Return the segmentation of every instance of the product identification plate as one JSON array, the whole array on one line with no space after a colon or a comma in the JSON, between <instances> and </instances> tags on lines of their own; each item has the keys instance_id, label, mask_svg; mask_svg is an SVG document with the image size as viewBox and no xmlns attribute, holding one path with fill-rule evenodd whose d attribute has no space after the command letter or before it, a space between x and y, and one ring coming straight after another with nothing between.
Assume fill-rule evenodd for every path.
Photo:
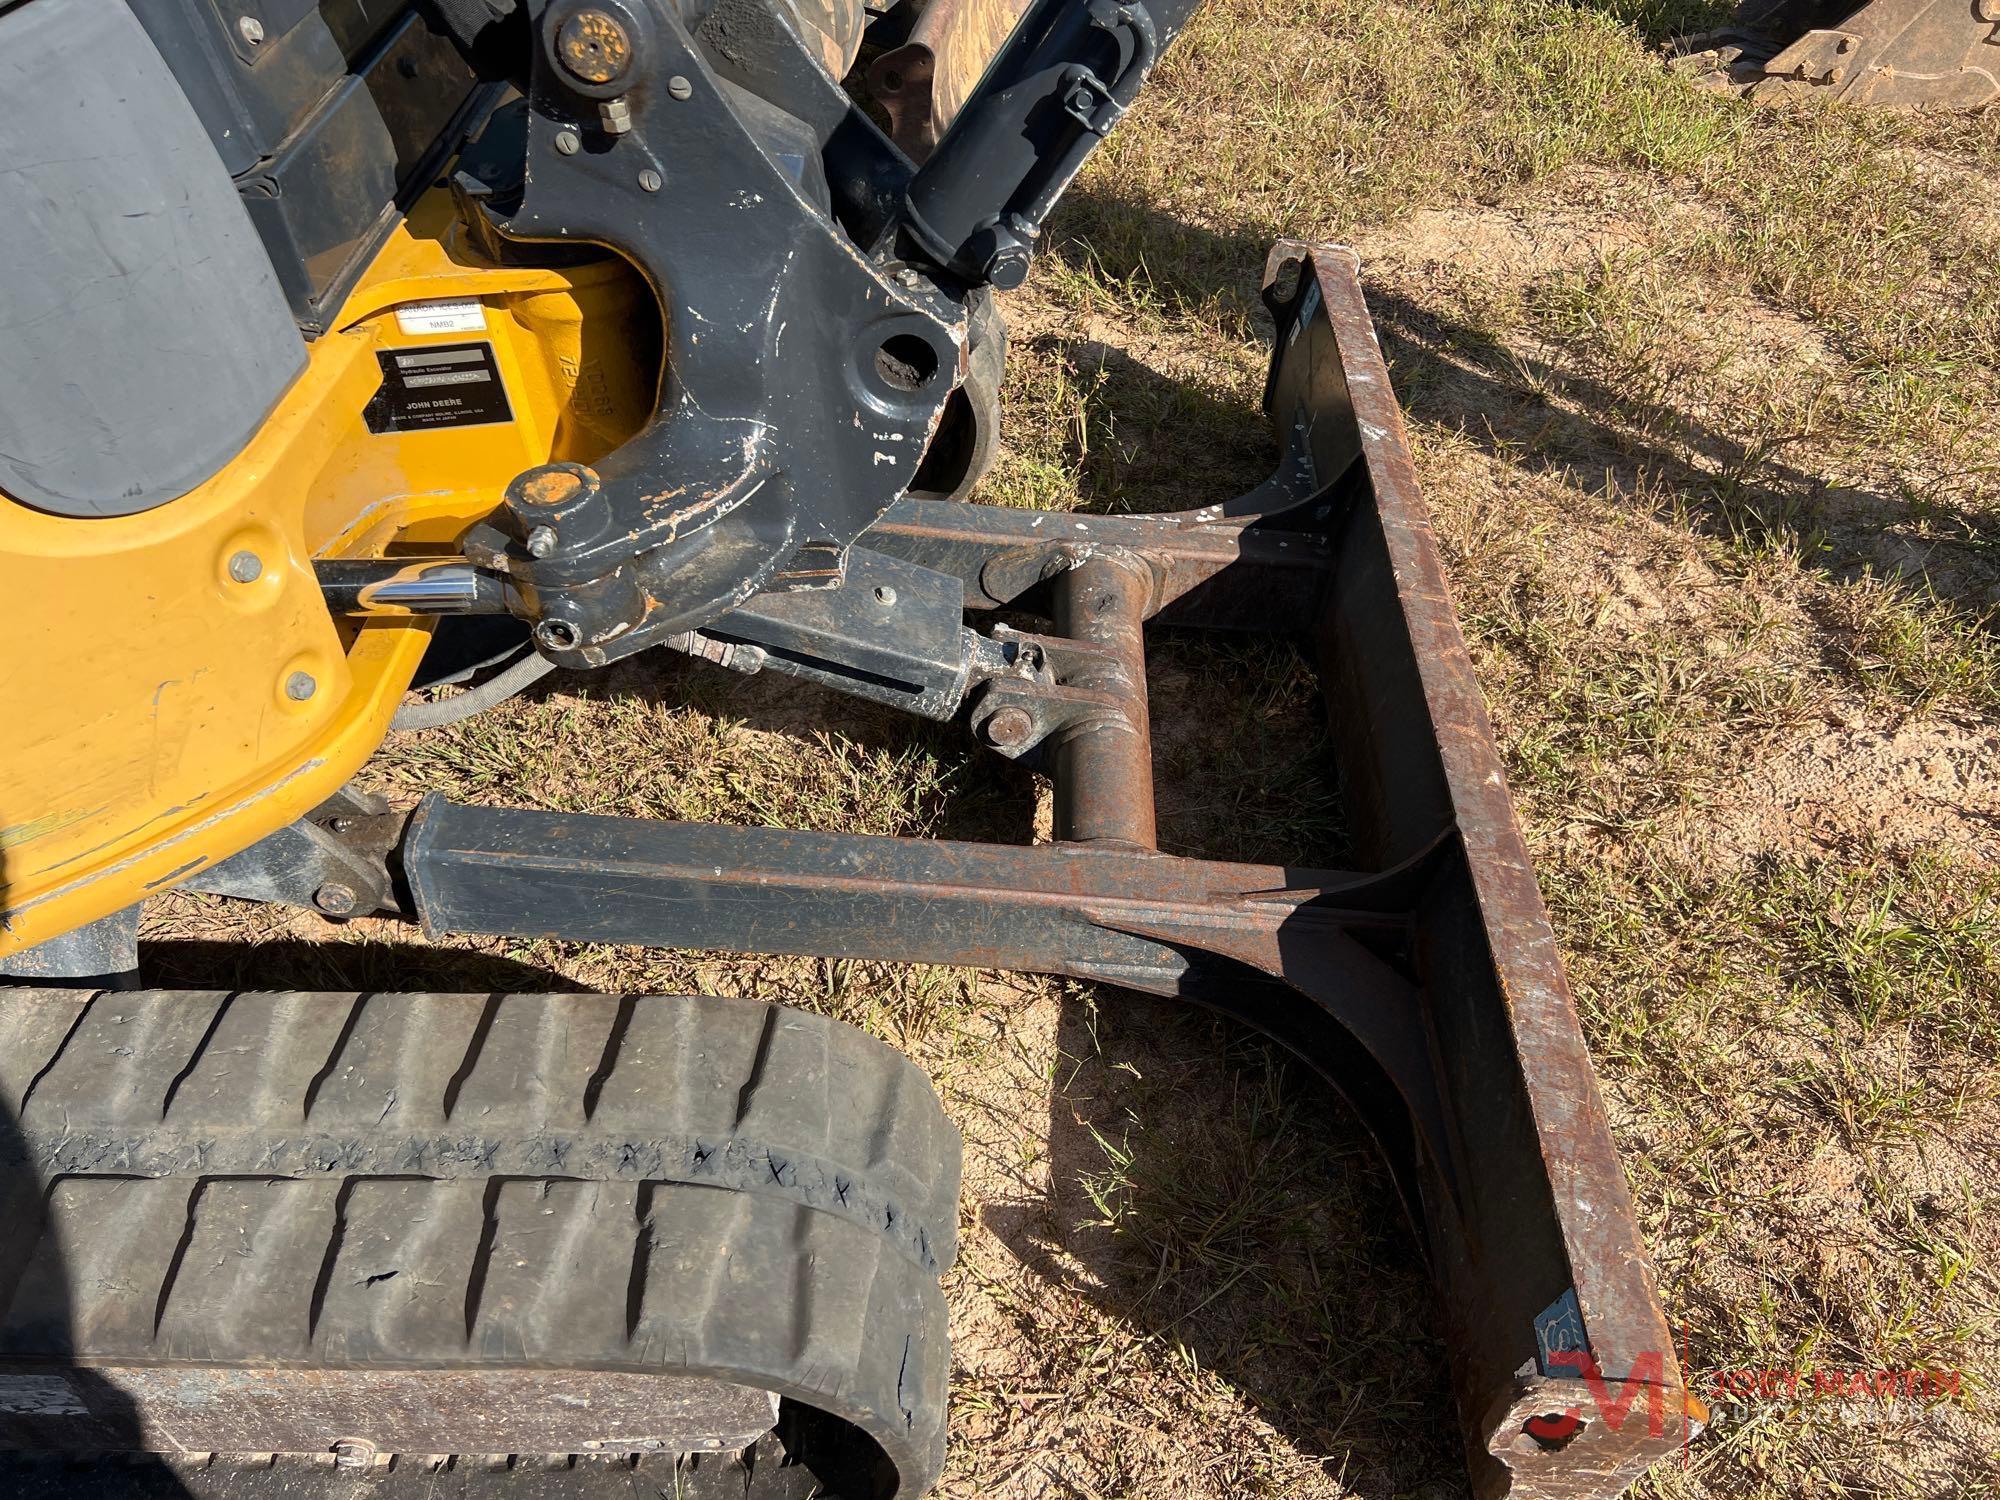
<instances>
[{"instance_id":1,"label":"product identification plate","mask_svg":"<svg viewBox=\"0 0 2000 1500\"><path fill-rule=\"evenodd\" d=\"M483 332L487 327L482 304L476 300L455 299L410 303L396 308L397 323L405 336L453 333Z\"/></svg>"},{"instance_id":2,"label":"product identification plate","mask_svg":"<svg viewBox=\"0 0 2000 1500\"><path fill-rule=\"evenodd\" d=\"M510 422L512 413L491 345L484 342L377 351L383 380L363 413L368 430L376 434Z\"/></svg>"}]
</instances>

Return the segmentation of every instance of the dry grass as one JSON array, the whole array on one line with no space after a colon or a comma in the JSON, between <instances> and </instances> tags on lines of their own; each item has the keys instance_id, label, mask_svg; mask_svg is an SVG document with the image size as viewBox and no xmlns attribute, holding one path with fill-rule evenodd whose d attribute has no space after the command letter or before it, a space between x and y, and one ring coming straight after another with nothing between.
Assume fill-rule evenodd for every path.
<instances>
[{"instance_id":1,"label":"dry grass","mask_svg":"<svg viewBox=\"0 0 2000 1500\"><path fill-rule=\"evenodd\" d=\"M1659 69L1647 45L1714 12L1698 4L1212 0L1130 122L1087 171L1030 286L1015 297L1008 447L986 499L1057 508L1208 502L1255 482L1270 456L1254 411L1264 357L1253 287L1275 234L1358 241L1482 682L1490 698L1674 1322L1686 1324L1696 1375L1745 1366L1951 1367L1966 1372L1963 1399L1926 1408L1749 1403L1646 1489L1657 1496L1978 1495L2000 1488L1995 1352L2000 1018L2000 445L2000 123L1765 111L1695 93ZM1452 1496L1463 1489L1434 1319L1406 1229L1353 1121L1243 1033L1165 1005L1043 981L952 971L470 941L435 950L369 923L343 930L176 897L152 918L170 972L278 983L709 988L770 995L851 1017L929 1066L969 1142L964 1258L950 1281L959 1363L948 1496ZM388 746L375 778L533 805L894 832L1027 838L1038 791L942 733L863 718L830 701L652 662L548 689L450 734ZM1203 726L1161 750L1174 848L1284 857L1338 844L1306 680L1283 656L1235 651L1162 667L1155 688ZM266 940L250 955L213 946L227 932Z\"/></svg>"}]
</instances>

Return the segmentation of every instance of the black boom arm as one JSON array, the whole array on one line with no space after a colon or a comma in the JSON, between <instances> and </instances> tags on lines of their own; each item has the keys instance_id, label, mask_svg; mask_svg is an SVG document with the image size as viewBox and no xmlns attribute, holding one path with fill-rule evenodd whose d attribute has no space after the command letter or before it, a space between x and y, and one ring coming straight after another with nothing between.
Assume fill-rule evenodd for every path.
<instances>
[{"instance_id":1,"label":"black boom arm","mask_svg":"<svg viewBox=\"0 0 2000 1500\"><path fill-rule=\"evenodd\" d=\"M635 264L653 287L665 312L665 368L654 413L638 434L593 466L549 463L517 475L493 519L466 539L471 558L504 573L544 655L567 667L596 666L711 623L753 596L839 585L852 543L909 488L968 365L968 302L984 285L1015 286L1024 277L1045 218L1089 151L1127 109L1192 0L1040 0L1031 6L931 159L917 171L840 88L785 0L551 0L529 9L533 46L526 105L481 144L503 159L459 175L466 210L508 242L609 247Z\"/></svg>"}]
</instances>

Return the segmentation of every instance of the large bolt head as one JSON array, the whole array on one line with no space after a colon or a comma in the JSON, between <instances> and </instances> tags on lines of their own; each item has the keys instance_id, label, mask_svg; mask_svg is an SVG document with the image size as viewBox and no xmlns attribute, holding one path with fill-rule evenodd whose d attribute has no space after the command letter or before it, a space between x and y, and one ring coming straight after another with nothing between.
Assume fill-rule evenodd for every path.
<instances>
[{"instance_id":1,"label":"large bolt head","mask_svg":"<svg viewBox=\"0 0 2000 1500\"><path fill-rule=\"evenodd\" d=\"M987 720L983 728L984 735L990 745L1002 749L1012 749L1025 744L1034 732L1034 720L1031 714L1023 708L1011 706L1000 709Z\"/></svg>"},{"instance_id":2,"label":"large bolt head","mask_svg":"<svg viewBox=\"0 0 2000 1500\"><path fill-rule=\"evenodd\" d=\"M966 246L967 259L979 266L981 275L998 290L1016 289L1025 281L1032 262L1030 247L1007 225L991 223L976 231Z\"/></svg>"},{"instance_id":3,"label":"large bolt head","mask_svg":"<svg viewBox=\"0 0 2000 1500\"><path fill-rule=\"evenodd\" d=\"M564 652L575 649L581 642L582 636L576 625L569 621L558 618L544 618L535 625L533 635L538 644L547 651Z\"/></svg>"},{"instance_id":4,"label":"large bolt head","mask_svg":"<svg viewBox=\"0 0 2000 1500\"><path fill-rule=\"evenodd\" d=\"M1018 245L1002 246L988 259L983 269L987 281L998 290L1013 290L1025 283L1031 264L1031 258L1026 248Z\"/></svg>"},{"instance_id":5,"label":"large bolt head","mask_svg":"<svg viewBox=\"0 0 2000 1500\"><path fill-rule=\"evenodd\" d=\"M631 39L621 22L604 10L586 8L576 12L562 26L557 37L556 52L565 70L582 82L593 85L609 84L621 77L630 66L632 55Z\"/></svg>"},{"instance_id":6,"label":"large bolt head","mask_svg":"<svg viewBox=\"0 0 2000 1500\"><path fill-rule=\"evenodd\" d=\"M523 502L556 511L582 497L587 485L586 479L573 468L559 465L544 465L518 476L515 483Z\"/></svg>"},{"instance_id":7,"label":"large bolt head","mask_svg":"<svg viewBox=\"0 0 2000 1500\"><path fill-rule=\"evenodd\" d=\"M313 898L315 906L323 913L330 916L349 916L357 910L358 897L352 888L342 883L330 882L320 886L315 890Z\"/></svg>"}]
</instances>

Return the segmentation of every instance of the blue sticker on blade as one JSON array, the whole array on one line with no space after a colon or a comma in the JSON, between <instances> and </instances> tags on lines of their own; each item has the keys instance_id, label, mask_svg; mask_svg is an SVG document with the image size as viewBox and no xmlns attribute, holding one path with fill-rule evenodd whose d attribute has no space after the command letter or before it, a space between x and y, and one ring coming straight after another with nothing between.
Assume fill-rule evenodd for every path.
<instances>
[{"instance_id":1,"label":"blue sticker on blade","mask_svg":"<svg viewBox=\"0 0 2000 1500\"><path fill-rule=\"evenodd\" d=\"M1576 1290L1572 1287L1535 1318L1538 1369L1544 1377L1584 1379L1592 1361Z\"/></svg>"}]
</instances>

